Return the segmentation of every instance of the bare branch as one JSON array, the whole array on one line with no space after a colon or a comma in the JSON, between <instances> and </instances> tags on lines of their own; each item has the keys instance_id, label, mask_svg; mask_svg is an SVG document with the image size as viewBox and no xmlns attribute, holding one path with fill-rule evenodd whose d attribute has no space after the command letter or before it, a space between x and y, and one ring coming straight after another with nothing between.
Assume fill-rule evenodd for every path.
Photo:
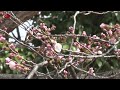
<instances>
[{"instance_id":1,"label":"bare branch","mask_svg":"<svg viewBox=\"0 0 120 90\"><path fill-rule=\"evenodd\" d=\"M49 61L45 61L41 63L35 65L33 69L30 73L26 78L27 79L31 79L38 69L38 68L43 66L49 63L47 62Z\"/></svg>"}]
</instances>

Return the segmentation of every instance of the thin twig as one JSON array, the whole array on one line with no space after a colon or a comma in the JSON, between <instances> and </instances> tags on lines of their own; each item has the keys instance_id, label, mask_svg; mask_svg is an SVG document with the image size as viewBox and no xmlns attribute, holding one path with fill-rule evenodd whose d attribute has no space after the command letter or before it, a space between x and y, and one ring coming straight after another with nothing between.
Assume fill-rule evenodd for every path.
<instances>
[{"instance_id":1,"label":"thin twig","mask_svg":"<svg viewBox=\"0 0 120 90\"><path fill-rule=\"evenodd\" d=\"M4 30L0 29L0 31L4 32L6 34L15 40L20 44L26 47L27 47L36 53L40 56L43 57L43 56L34 49L28 45L23 43L23 42L20 41L10 35Z\"/></svg>"},{"instance_id":2,"label":"thin twig","mask_svg":"<svg viewBox=\"0 0 120 90\"><path fill-rule=\"evenodd\" d=\"M88 71L86 71L73 65L71 63L71 67L72 65L76 70L81 71L87 74L96 78L107 79L112 78L120 74L120 72L117 73L113 75L105 77L105 76L93 75L92 76L89 72L88 74Z\"/></svg>"},{"instance_id":3,"label":"thin twig","mask_svg":"<svg viewBox=\"0 0 120 90\"><path fill-rule=\"evenodd\" d=\"M105 42L111 44L110 41L109 41L102 39L99 38L99 39L94 38L90 36L85 36L77 34L58 34L60 35L54 34L56 35L50 35L48 36L57 37L73 37L71 36L79 37L83 37L88 39L89 38L90 38L97 41Z\"/></svg>"}]
</instances>

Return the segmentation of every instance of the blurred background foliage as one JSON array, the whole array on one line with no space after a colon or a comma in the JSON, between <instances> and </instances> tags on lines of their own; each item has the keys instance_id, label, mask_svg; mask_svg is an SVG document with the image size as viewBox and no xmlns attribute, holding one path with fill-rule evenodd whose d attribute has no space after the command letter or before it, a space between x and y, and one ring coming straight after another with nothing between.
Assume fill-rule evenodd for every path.
<instances>
[{"instance_id":1,"label":"blurred background foliage","mask_svg":"<svg viewBox=\"0 0 120 90\"><path fill-rule=\"evenodd\" d=\"M101 23L112 24L120 23L120 13L111 13L110 11L110 13L98 15L99 14L94 14L92 13L88 15L80 14L77 17L76 31L74 32L77 34L81 34L81 33L83 30L87 32L88 35L98 35L103 31L100 29L100 25ZM51 34L57 34L64 33L69 30L68 29L71 25L72 27L74 22L73 19L73 15L74 15L76 11L41 11L40 15L37 15L32 18L33 22L33 25L36 26L40 24L42 22L46 23L48 27L51 27L53 23L56 27L56 30L51 32L53 33ZM88 66L89 67L94 67L97 72L120 68L120 61L115 58L98 58L92 62L85 63L80 66L85 67L87 64ZM33 53L30 51L29 51L26 49L18 48L20 49L20 53L27 59L27 58L31 59L36 61L34 62L41 62L40 59L41 61L40 57L38 57ZM1 64L0 68L2 71L3 69L5 73L8 72L4 70L7 70L9 71L8 67L7 69L1 68L2 65L5 66L5 65ZM36 41L38 40L34 40L34 45L38 46L38 45L42 44ZM2 61L5 57L4 58L0 56L0 60L2 63ZM8 66L4 67L6 68ZM118 48L120 48L119 46Z\"/></svg>"}]
</instances>

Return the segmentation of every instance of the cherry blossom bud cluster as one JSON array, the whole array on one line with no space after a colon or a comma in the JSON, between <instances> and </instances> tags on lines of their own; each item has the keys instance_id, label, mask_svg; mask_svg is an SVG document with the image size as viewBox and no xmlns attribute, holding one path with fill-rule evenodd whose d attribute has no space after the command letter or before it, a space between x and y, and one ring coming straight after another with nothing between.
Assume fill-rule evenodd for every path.
<instances>
[{"instance_id":1,"label":"cherry blossom bud cluster","mask_svg":"<svg viewBox=\"0 0 120 90\"><path fill-rule=\"evenodd\" d=\"M29 68L23 65L19 64L8 57L4 60L6 61L6 65L8 65L11 70L14 70L23 71L21 72L29 70Z\"/></svg>"},{"instance_id":2,"label":"cherry blossom bud cluster","mask_svg":"<svg viewBox=\"0 0 120 90\"><path fill-rule=\"evenodd\" d=\"M101 33L101 38L107 40L112 44L113 44L117 41L119 36L120 36L120 25L119 24L113 25L111 26L103 23L99 26L101 27L104 32L105 30L105 33Z\"/></svg>"},{"instance_id":3,"label":"cherry blossom bud cluster","mask_svg":"<svg viewBox=\"0 0 120 90\"><path fill-rule=\"evenodd\" d=\"M7 57L6 60L6 65L10 65L9 66L11 70L16 70L16 65L17 65L14 61Z\"/></svg>"}]
</instances>

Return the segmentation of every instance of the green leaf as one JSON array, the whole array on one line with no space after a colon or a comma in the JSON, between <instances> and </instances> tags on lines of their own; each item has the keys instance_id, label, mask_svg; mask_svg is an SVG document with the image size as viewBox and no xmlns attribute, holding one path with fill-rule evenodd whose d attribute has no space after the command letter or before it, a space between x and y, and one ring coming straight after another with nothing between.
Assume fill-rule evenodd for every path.
<instances>
[{"instance_id":1,"label":"green leaf","mask_svg":"<svg viewBox=\"0 0 120 90\"><path fill-rule=\"evenodd\" d=\"M96 60L97 65L100 67L102 66L102 62L100 60Z\"/></svg>"},{"instance_id":2,"label":"green leaf","mask_svg":"<svg viewBox=\"0 0 120 90\"><path fill-rule=\"evenodd\" d=\"M4 44L0 42L0 47L4 46L2 45Z\"/></svg>"},{"instance_id":3,"label":"green leaf","mask_svg":"<svg viewBox=\"0 0 120 90\"><path fill-rule=\"evenodd\" d=\"M0 64L0 70L3 70L3 66L4 65Z\"/></svg>"},{"instance_id":4,"label":"green leaf","mask_svg":"<svg viewBox=\"0 0 120 90\"><path fill-rule=\"evenodd\" d=\"M117 61L113 59L114 60L111 60L112 63L114 67L119 67L119 65Z\"/></svg>"},{"instance_id":5,"label":"green leaf","mask_svg":"<svg viewBox=\"0 0 120 90\"><path fill-rule=\"evenodd\" d=\"M63 49L69 49L69 45L68 44L64 44L63 47Z\"/></svg>"},{"instance_id":6,"label":"green leaf","mask_svg":"<svg viewBox=\"0 0 120 90\"><path fill-rule=\"evenodd\" d=\"M0 62L2 62L2 64L5 60L5 58L0 58Z\"/></svg>"},{"instance_id":7,"label":"green leaf","mask_svg":"<svg viewBox=\"0 0 120 90\"><path fill-rule=\"evenodd\" d=\"M5 54L8 54L9 52L10 51L5 51Z\"/></svg>"},{"instance_id":8,"label":"green leaf","mask_svg":"<svg viewBox=\"0 0 120 90\"><path fill-rule=\"evenodd\" d=\"M72 51L76 51L76 47L72 46Z\"/></svg>"}]
</instances>

